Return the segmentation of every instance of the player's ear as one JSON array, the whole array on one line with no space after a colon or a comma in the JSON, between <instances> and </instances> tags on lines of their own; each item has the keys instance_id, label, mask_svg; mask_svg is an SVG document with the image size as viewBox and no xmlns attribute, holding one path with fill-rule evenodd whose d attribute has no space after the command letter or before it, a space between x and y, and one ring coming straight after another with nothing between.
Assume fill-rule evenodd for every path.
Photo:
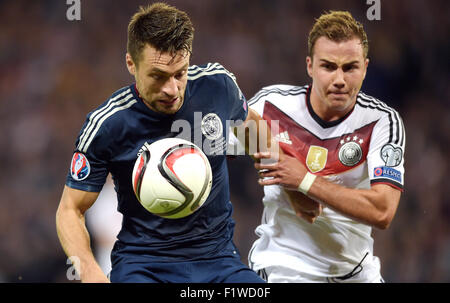
<instances>
[{"instance_id":1,"label":"player's ear","mask_svg":"<svg viewBox=\"0 0 450 303\"><path fill-rule=\"evenodd\" d=\"M363 78L364 80L366 75L369 62L369 60L367 57L364 62L364 73Z\"/></svg>"},{"instance_id":2,"label":"player's ear","mask_svg":"<svg viewBox=\"0 0 450 303\"><path fill-rule=\"evenodd\" d=\"M308 75L312 78L313 77L312 72L312 66L313 62L312 61L312 57L308 56L307 55L306 60L307 71Z\"/></svg>"},{"instance_id":3,"label":"player's ear","mask_svg":"<svg viewBox=\"0 0 450 303\"><path fill-rule=\"evenodd\" d=\"M134 76L136 72L136 66L130 54L128 53L126 53L126 65L128 70L130 74Z\"/></svg>"}]
</instances>

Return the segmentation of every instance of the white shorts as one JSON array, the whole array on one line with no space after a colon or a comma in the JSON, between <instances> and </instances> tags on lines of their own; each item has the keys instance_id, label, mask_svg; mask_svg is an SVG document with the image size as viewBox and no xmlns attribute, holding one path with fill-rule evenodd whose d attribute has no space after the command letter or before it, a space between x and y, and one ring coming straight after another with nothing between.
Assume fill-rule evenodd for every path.
<instances>
[{"instance_id":1,"label":"white shorts","mask_svg":"<svg viewBox=\"0 0 450 303\"><path fill-rule=\"evenodd\" d=\"M345 276L335 277L331 277L317 276L298 271L294 269L281 266L270 266L258 271L258 274L269 283L385 283L380 272L380 262L378 257L373 257L372 262L364 262L351 273Z\"/></svg>"}]
</instances>

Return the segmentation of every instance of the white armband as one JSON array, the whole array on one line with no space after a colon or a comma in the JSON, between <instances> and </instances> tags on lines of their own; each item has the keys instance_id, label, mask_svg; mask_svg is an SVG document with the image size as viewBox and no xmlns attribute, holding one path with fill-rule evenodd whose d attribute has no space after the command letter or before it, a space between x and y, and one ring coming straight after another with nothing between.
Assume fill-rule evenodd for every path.
<instances>
[{"instance_id":1,"label":"white armband","mask_svg":"<svg viewBox=\"0 0 450 303\"><path fill-rule=\"evenodd\" d=\"M317 176L308 172L307 172L305 176L298 187L298 191L299 191L306 195L311 187Z\"/></svg>"}]
</instances>

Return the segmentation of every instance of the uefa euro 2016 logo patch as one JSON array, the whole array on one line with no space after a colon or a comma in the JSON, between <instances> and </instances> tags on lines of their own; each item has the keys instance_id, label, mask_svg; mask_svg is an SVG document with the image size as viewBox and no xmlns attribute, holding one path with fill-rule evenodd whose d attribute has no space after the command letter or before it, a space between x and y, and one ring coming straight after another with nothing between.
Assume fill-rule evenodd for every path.
<instances>
[{"instance_id":1,"label":"uefa euro 2016 logo patch","mask_svg":"<svg viewBox=\"0 0 450 303\"><path fill-rule=\"evenodd\" d=\"M78 181L81 181L87 178L90 172L90 165L88 161L88 160L84 154L77 152L76 151L73 156L71 164L71 174L72 178Z\"/></svg>"}]
</instances>

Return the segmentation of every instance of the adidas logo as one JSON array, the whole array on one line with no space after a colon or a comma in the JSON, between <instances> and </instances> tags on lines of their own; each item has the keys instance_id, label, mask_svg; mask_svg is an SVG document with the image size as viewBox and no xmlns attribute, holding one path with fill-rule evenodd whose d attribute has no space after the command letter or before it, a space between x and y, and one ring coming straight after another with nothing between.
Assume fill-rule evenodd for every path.
<instances>
[{"instance_id":1,"label":"adidas logo","mask_svg":"<svg viewBox=\"0 0 450 303\"><path fill-rule=\"evenodd\" d=\"M280 133L275 136L275 140L279 141L279 142L287 144L292 145L292 142L289 137L288 131L283 131L285 132Z\"/></svg>"}]
</instances>

